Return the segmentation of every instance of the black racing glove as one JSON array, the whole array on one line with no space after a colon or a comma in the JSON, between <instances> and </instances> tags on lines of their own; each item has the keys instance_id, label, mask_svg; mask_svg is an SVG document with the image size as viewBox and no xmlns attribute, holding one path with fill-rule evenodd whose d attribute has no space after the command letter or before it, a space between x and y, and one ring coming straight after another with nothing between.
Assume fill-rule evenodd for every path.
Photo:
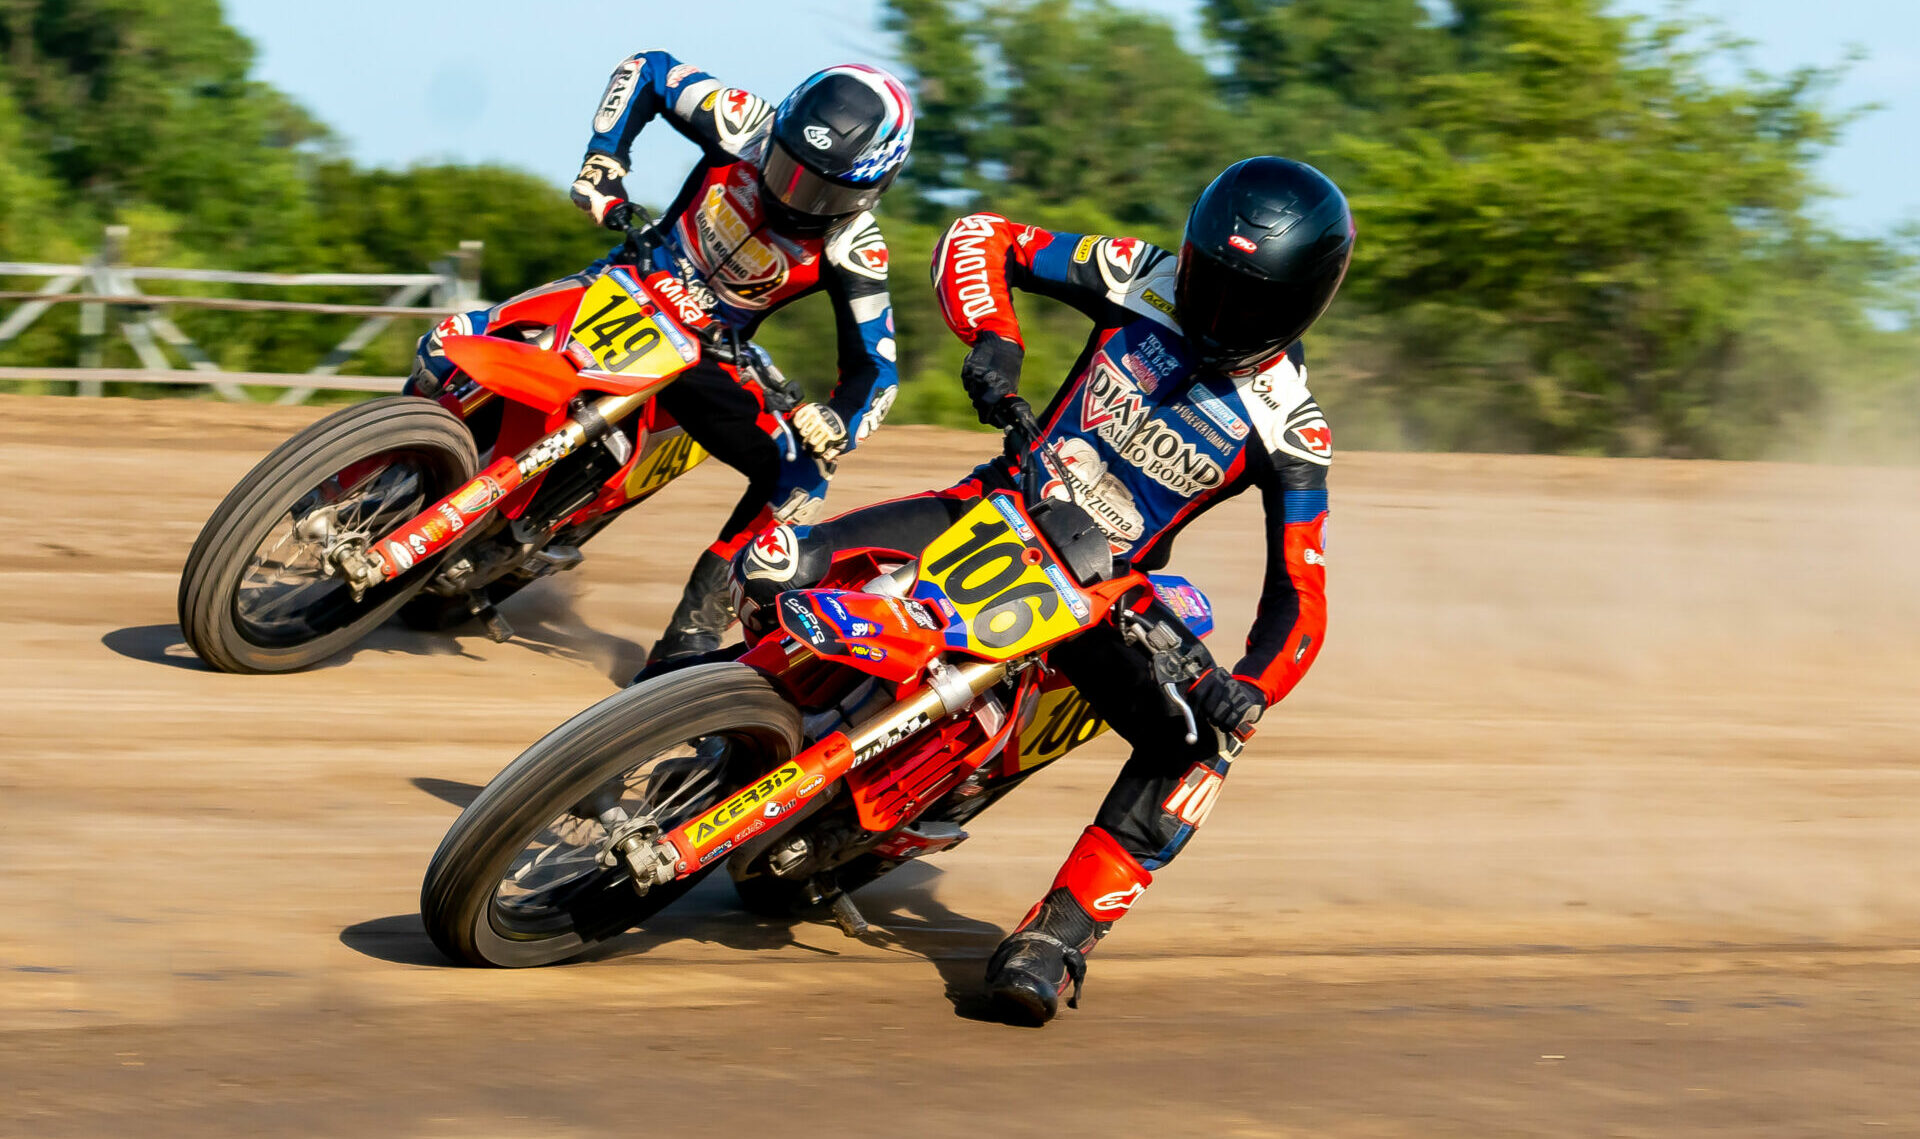
<instances>
[{"instance_id":1,"label":"black racing glove","mask_svg":"<svg viewBox=\"0 0 1920 1139\"><path fill-rule=\"evenodd\" d=\"M1232 733L1246 730L1259 720L1266 706L1264 694L1258 687L1216 666L1204 673L1194 682L1189 691L1190 700L1205 719L1224 731Z\"/></svg>"},{"instance_id":2,"label":"black racing glove","mask_svg":"<svg viewBox=\"0 0 1920 1139\"><path fill-rule=\"evenodd\" d=\"M981 421L986 424L1003 427L1007 425L996 420L995 415L1002 400L1017 394L1019 378L1025 350L1017 343L990 332L980 332L961 367L961 381Z\"/></svg>"}]
</instances>

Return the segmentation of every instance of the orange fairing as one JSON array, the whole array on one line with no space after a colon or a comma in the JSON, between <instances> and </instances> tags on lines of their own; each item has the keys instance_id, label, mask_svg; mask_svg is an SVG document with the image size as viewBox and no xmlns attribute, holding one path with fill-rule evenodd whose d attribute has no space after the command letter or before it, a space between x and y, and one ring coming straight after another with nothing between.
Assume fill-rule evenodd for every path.
<instances>
[{"instance_id":1,"label":"orange fairing","mask_svg":"<svg viewBox=\"0 0 1920 1139\"><path fill-rule=\"evenodd\" d=\"M816 589L781 593L776 603L779 623L791 635L820 655L896 684L914 680L945 647L939 639L940 620L919 602L860 592Z\"/></svg>"},{"instance_id":2,"label":"orange fairing","mask_svg":"<svg viewBox=\"0 0 1920 1139\"><path fill-rule=\"evenodd\" d=\"M550 414L562 410L578 393L588 391L619 395L648 393L666 385L672 377L625 377L602 372L580 372L564 355L528 344L484 336L452 336L442 342L447 358L481 385L505 397Z\"/></svg>"}]
</instances>

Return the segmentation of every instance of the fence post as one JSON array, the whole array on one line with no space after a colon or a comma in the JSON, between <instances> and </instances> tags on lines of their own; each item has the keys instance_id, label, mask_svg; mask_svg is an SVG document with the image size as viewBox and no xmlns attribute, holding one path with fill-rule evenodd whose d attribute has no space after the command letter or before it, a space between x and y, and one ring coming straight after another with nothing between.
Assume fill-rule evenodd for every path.
<instances>
[{"instance_id":1,"label":"fence post","mask_svg":"<svg viewBox=\"0 0 1920 1139\"><path fill-rule=\"evenodd\" d=\"M103 366L103 350L106 327L106 305L94 302L81 304L79 367L96 369ZM104 229L102 246L92 263L93 272L89 276L87 287L96 294L106 294L112 291L108 281L111 274L105 269L120 262L122 242L129 234L128 226L110 225ZM96 397L103 393L101 381L78 381L75 394Z\"/></svg>"},{"instance_id":2,"label":"fence post","mask_svg":"<svg viewBox=\"0 0 1920 1139\"><path fill-rule=\"evenodd\" d=\"M455 297L458 303L463 306L477 302L481 295L480 286L484 241L476 240L462 240L456 255L457 281Z\"/></svg>"}]
</instances>

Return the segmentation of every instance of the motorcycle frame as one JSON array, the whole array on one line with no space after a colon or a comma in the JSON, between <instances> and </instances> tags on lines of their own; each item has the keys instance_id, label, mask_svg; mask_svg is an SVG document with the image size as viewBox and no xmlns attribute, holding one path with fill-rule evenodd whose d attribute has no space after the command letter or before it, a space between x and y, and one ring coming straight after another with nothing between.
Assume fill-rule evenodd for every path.
<instances>
[{"instance_id":1,"label":"motorcycle frame","mask_svg":"<svg viewBox=\"0 0 1920 1139\"><path fill-rule=\"evenodd\" d=\"M920 629L926 664L904 680L882 662L851 656L824 656L784 626L763 636L739 660L765 675L800 707L817 703L825 692L846 691L869 675L893 688L893 700L846 728L829 733L747 787L661 836L628 838L617 847L643 890L696 874L723 858L765 849L800 821L803 813L826 790L844 782L851 785L862 827L873 836L859 848L872 849L938 803L952 788L994 760L1012 755L1015 776L1040 765L1018 765L1021 712L1038 690L1047 650L1153 595L1153 579L1135 569L1109 580L1082 588L1092 612L1078 628L1012 660L969 659L931 630ZM917 566L916 554L862 548L841 553L819 586L780 594L776 606L789 597L870 597L886 603L902 601L898 574L874 574L884 564ZM905 767L925 757L929 735L932 745L957 753L940 779L922 793L907 793L905 807L880 815L858 785L867 772L878 785L891 768ZM989 732L973 717L949 737L935 731L975 708L981 696L1010 677L1019 677L1011 712L997 729ZM1038 539L1057 563L1059 553L1043 535ZM1221 745L1237 752L1239 742L1228 738Z\"/></svg>"},{"instance_id":2,"label":"motorcycle frame","mask_svg":"<svg viewBox=\"0 0 1920 1139\"><path fill-rule=\"evenodd\" d=\"M701 361L711 322L694 323L685 311L668 306L644 280L629 272L626 277L643 313L662 326L691 359L664 375L635 378L599 370L594 359L574 342L550 348L495 336L447 336L442 350L468 379L439 394L436 401L465 422L496 399L503 404L499 430L491 449L496 458L469 481L364 547L330 550L330 558L357 593L399 576L479 532L490 517L521 518L553 467L588 444L616 432L631 432L629 453L592 499L552 527L583 524L646 499L698 462L688 439L675 454L660 453L684 432L652 397ZM541 338L549 342L567 337L590 285L543 292L504 307L495 320L494 331L530 326L552 329Z\"/></svg>"}]
</instances>

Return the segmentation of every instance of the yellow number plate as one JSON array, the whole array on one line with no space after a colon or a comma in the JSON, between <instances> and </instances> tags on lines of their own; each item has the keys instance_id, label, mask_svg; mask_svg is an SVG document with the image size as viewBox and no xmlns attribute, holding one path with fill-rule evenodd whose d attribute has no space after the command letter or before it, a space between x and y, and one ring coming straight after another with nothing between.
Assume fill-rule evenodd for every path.
<instances>
[{"instance_id":1,"label":"yellow number plate","mask_svg":"<svg viewBox=\"0 0 1920 1139\"><path fill-rule=\"evenodd\" d=\"M616 280L617 269L598 278L581 299L571 336L591 353L602 370L629 377L660 378L678 373L690 362L674 344L675 337L644 311L639 300Z\"/></svg>"},{"instance_id":2,"label":"yellow number plate","mask_svg":"<svg viewBox=\"0 0 1920 1139\"><path fill-rule=\"evenodd\" d=\"M648 439L647 448L626 481L624 489L628 498L638 498L656 491L704 460L709 455L682 429L674 429Z\"/></svg>"},{"instance_id":3,"label":"yellow number plate","mask_svg":"<svg viewBox=\"0 0 1920 1139\"><path fill-rule=\"evenodd\" d=\"M1040 694L1032 721L1022 729L1017 767L1022 772L1057 759L1101 734L1108 727L1077 688L1070 685Z\"/></svg>"},{"instance_id":4,"label":"yellow number plate","mask_svg":"<svg viewBox=\"0 0 1920 1139\"><path fill-rule=\"evenodd\" d=\"M1091 605L1040 545L1028 521L1005 495L990 495L926 548L920 559L920 590L931 587L957 611L962 629L948 629L948 644L991 660L1005 660L1032 653L1082 627L1090 620Z\"/></svg>"}]
</instances>

